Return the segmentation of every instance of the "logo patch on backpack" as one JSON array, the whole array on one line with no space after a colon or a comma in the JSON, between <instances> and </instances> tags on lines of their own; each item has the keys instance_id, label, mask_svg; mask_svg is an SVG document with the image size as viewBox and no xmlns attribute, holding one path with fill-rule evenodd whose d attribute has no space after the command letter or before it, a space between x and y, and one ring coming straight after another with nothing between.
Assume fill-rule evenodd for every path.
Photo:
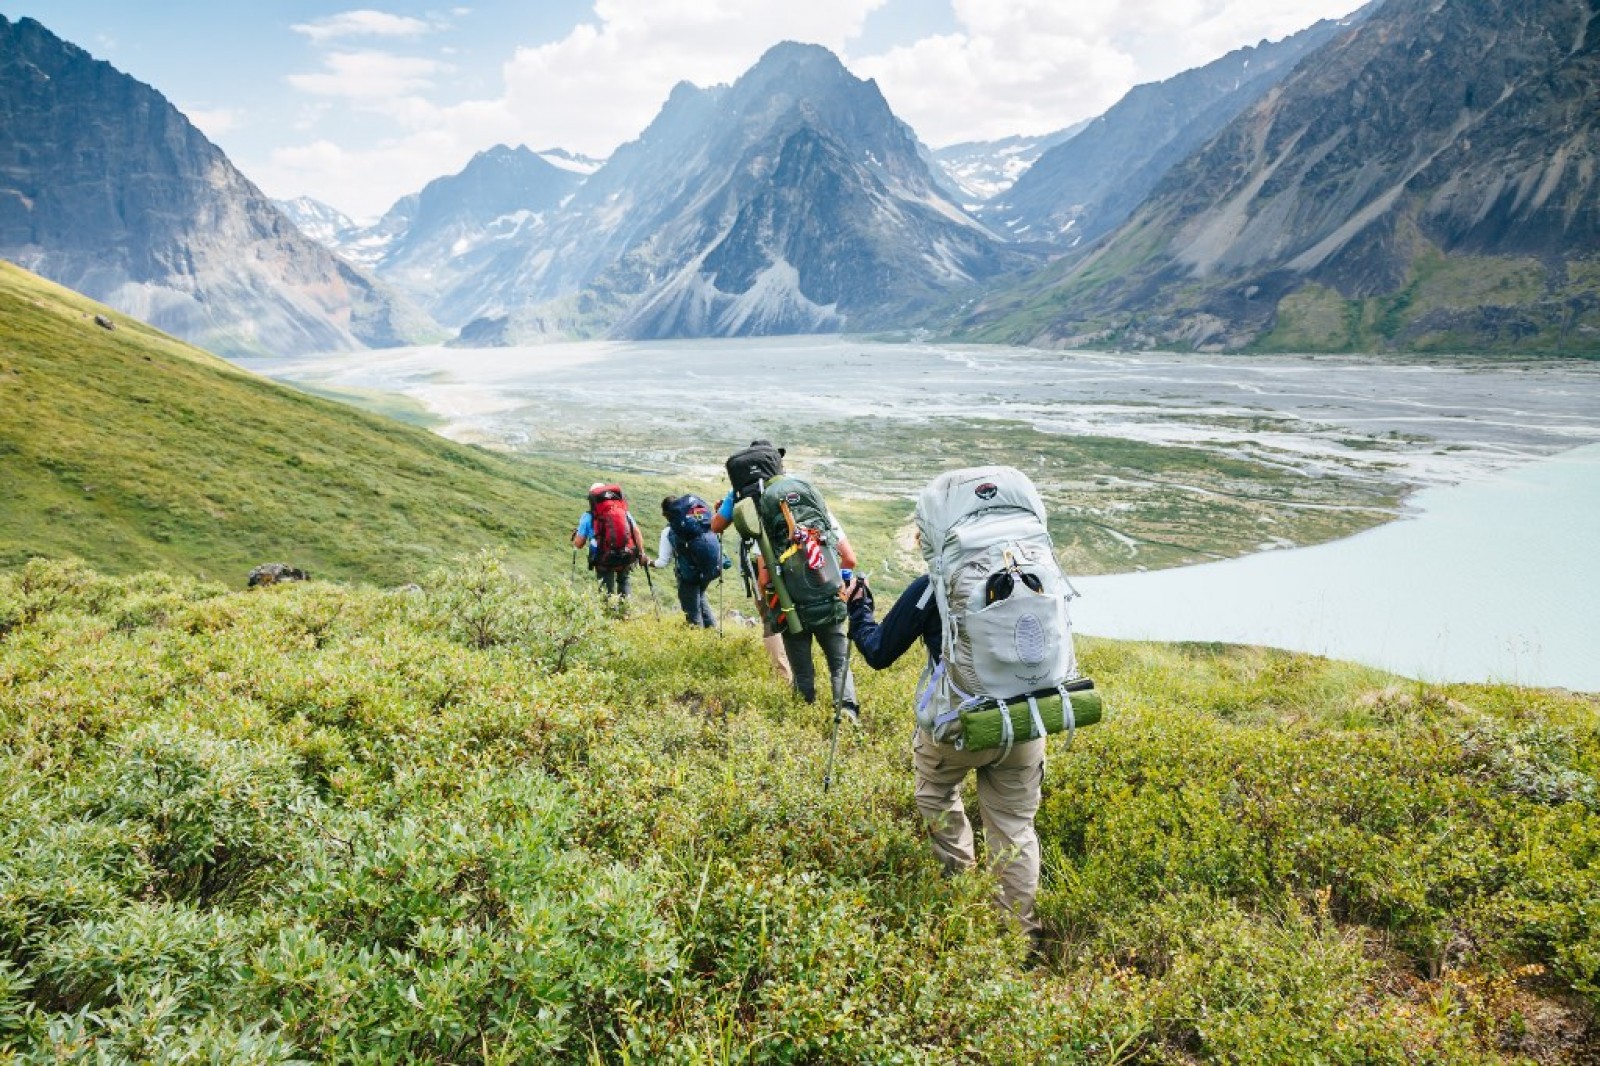
<instances>
[{"instance_id":1,"label":"logo patch on backpack","mask_svg":"<svg viewBox=\"0 0 1600 1066\"><path fill-rule=\"evenodd\" d=\"M801 500L801 495L797 492L791 491L785 495L784 500L791 506L796 506Z\"/></svg>"},{"instance_id":2,"label":"logo patch on backpack","mask_svg":"<svg viewBox=\"0 0 1600 1066\"><path fill-rule=\"evenodd\" d=\"M998 489L997 485L991 482L985 482L975 489L975 495L984 500L988 500L992 499L997 495Z\"/></svg>"}]
</instances>

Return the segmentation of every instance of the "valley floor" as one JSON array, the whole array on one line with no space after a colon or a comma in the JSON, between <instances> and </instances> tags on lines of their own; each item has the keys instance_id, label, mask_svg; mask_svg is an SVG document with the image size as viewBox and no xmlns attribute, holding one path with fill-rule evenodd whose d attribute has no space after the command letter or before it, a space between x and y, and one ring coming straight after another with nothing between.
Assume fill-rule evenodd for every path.
<instances>
[{"instance_id":1,"label":"valley floor","mask_svg":"<svg viewBox=\"0 0 1600 1066\"><path fill-rule=\"evenodd\" d=\"M1080 659L1107 697L1108 720L1052 745L1039 824L1046 858L1040 909L1053 941L1049 963L1033 970L990 906L988 877L939 878L911 805L908 701L916 664L860 677L865 723L842 738L836 788L820 793L829 719L769 677L752 631L691 632L673 614L608 617L587 585L529 585L480 555L396 591L312 583L240 593L154 573L113 580L71 564L37 562L0 574L0 779L7 815L0 836L0 1057L152 1061L1078 1061L1581 1062L1600 1054L1600 789L1600 700L1551 690L1419 684L1350 664L1247 647L1083 641Z\"/></svg>"}]
</instances>

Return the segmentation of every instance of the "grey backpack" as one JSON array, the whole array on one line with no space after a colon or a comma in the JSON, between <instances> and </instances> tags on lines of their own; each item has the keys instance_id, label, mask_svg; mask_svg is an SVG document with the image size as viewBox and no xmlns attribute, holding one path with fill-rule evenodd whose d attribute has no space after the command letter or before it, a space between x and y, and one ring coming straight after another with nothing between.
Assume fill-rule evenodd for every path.
<instances>
[{"instance_id":1,"label":"grey backpack","mask_svg":"<svg viewBox=\"0 0 1600 1066\"><path fill-rule=\"evenodd\" d=\"M1011 467L995 466L950 471L936 478L922 492L914 514L930 578L929 594L936 599L943 623L941 662L928 664L917 694L917 720L938 741L962 744L960 724L964 714L997 707L1004 732L1003 746L1060 729L1060 711L1052 715L1056 729L1048 728L1040 710L1040 700L1070 706L1067 686L1078 674L1066 602L1076 594L1056 563L1042 499L1027 476ZM1012 713L1026 708L1024 736L1013 736Z\"/></svg>"}]
</instances>

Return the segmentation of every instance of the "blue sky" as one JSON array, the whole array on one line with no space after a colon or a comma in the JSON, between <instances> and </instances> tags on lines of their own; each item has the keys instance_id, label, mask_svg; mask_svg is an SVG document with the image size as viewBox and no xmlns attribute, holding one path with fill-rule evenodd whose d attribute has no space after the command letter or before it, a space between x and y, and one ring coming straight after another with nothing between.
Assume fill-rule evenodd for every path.
<instances>
[{"instance_id":1,"label":"blue sky","mask_svg":"<svg viewBox=\"0 0 1600 1066\"><path fill-rule=\"evenodd\" d=\"M52 31L163 92L271 196L311 195L355 216L375 217L400 196L464 165L473 153L501 142L605 155L643 129L677 80L709 85L731 81L777 40L805 40L831 47L858 76L875 78L895 111L931 146L1057 129L1101 112L1133 85L1204 63L1236 47L1290 34L1319 18L1344 16L1358 0L1103 0L1089 5L1047 0L501 0L445 4L279 0L263 3L184 0L0 0L0 15L36 18Z\"/></svg>"}]
</instances>

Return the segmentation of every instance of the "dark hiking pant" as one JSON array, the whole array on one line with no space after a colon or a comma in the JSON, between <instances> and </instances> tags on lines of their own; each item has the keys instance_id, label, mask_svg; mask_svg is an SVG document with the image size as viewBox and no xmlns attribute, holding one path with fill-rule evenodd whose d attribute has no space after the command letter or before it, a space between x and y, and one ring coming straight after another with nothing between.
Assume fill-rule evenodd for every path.
<instances>
[{"instance_id":1,"label":"dark hiking pant","mask_svg":"<svg viewBox=\"0 0 1600 1066\"><path fill-rule=\"evenodd\" d=\"M850 670L850 644L844 622L823 630L796 634L784 631L782 635L784 646L793 675L794 687L807 702L814 702L816 697L815 672L812 650L813 640L821 647L829 671L834 704L856 705L856 694Z\"/></svg>"},{"instance_id":2,"label":"dark hiking pant","mask_svg":"<svg viewBox=\"0 0 1600 1066\"><path fill-rule=\"evenodd\" d=\"M596 569L597 580L607 594L618 594L627 598L630 594L630 582L631 568L618 571Z\"/></svg>"},{"instance_id":3,"label":"dark hiking pant","mask_svg":"<svg viewBox=\"0 0 1600 1066\"><path fill-rule=\"evenodd\" d=\"M710 584L679 577L677 586L679 603L689 623L706 628L714 628L717 622L706 592Z\"/></svg>"}]
</instances>

